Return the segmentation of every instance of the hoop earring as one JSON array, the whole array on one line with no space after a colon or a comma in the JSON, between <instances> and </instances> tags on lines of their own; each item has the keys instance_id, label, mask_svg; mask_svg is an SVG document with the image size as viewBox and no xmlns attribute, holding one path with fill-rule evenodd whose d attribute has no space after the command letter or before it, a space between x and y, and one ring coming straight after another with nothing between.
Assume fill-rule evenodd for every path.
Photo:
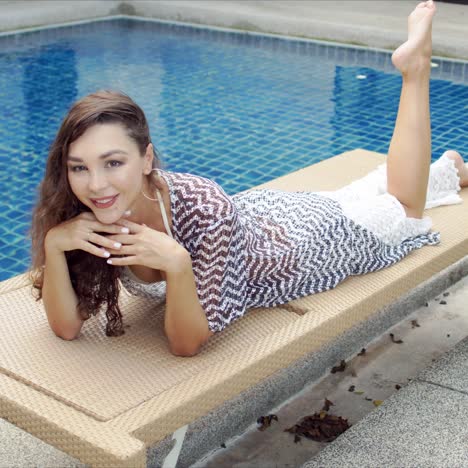
<instances>
[{"instance_id":1,"label":"hoop earring","mask_svg":"<svg viewBox=\"0 0 468 468\"><path fill-rule=\"evenodd\" d=\"M157 193L158 197L159 198L151 198L144 193L143 189L142 187L141 192L146 199L153 201L159 201L160 193L159 194L159 189L156 188ZM150 173L159 169L157 168L153 168L148 175L152 174Z\"/></svg>"}]
</instances>

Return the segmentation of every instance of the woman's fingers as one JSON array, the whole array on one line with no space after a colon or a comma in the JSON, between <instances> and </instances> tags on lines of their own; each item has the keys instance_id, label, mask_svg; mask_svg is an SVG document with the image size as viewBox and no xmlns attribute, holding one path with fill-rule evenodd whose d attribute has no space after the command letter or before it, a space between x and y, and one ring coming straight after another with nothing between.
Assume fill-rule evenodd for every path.
<instances>
[{"instance_id":1,"label":"woman's fingers","mask_svg":"<svg viewBox=\"0 0 468 468\"><path fill-rule=\"evenodd\" d=\"M109 239L113 242L118 242L116 243L131 245L129 244L134 244L136 239L134 235L116 234L117 235L112 235L107 237L107 239Z\"/></svg>"},{"instance_id":2,"label":"woman's fingers","mask_svg":"<svg viewBox=\"0 0 468 468\"><path fill-rule=\"evenodd\" d=\"M135 250L130 246L123 246L120 248L106 248L107 251L112 255L133 255L136 253L132 250Z\"/></svg>"},{"instance_id":3,"label":"woman's fingers","mask_svg":"<svg viewBox=\"0 0 468 468\"><path fill-rule=\"evenodd\" d=\"M115 224L104 224L96 221L90 225L91 229L96 232L105 232L111 234L119 234L124 233L128 234L130 231L129 229L119 225Z\"/></svg>"},{"instance_id":4,"label":"woman's fingers","mask_svg":"<svg viewBox=\"0 0 468 468\"><path fill-rule=\"evenodd\" d=\"M137 257L135 256L128 256L126 257L113 257L108 259L106 263L116 266L124 266L137 264Z\"/></svg>"},{"instance_id":5,"label":"woman's fingers","mask_svg":"<svg viewBox=\"0 0 468 468\"><path fill-rule=\"evenodd\" d=\"M83 245L81 246L81 250L88 252L98 257L105 258L109 258L111 254L106 249L98 247L88 242L83 242Z\"/></svg>"},{"instance_id":6,"label":"woman's fingers","mask_svg":"<svg viewBox=\"0 0 468 468\"><path fill-rule=\"evenodd\" d=\"M128 228L130 233L139 233L145 228L141 225L128 220L124 219L121 218L116 224Z\"/></svg>"},{"instance_id":7,"label":"woman's fingers","mask_svg":"<svg viewBox=\"0 0 468 468\"><path fill-rule=\"evenodd\" d=\"M108 237L103 236L98 234L94 232L90 232L92 233L88 234L87 239L86 239L88 243L90 242L94 244L97 244L107 249L107 250L112 249L120 249L120 248L122 244L119 242Z\"/></svg>"}]
</instances>

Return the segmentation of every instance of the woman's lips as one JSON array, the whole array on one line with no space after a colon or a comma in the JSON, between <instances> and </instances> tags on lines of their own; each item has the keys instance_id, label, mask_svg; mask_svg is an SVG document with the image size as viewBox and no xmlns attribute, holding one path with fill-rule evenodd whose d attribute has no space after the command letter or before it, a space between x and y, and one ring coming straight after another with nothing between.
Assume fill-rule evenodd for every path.
<instances>
[{"instance_id":1,"label":"woman's lips","mask_svg":"<svg viewBox=\"0 0 468 468\"><path fill-rule=\"evenodd\" d=\"M112 206L115 202L118 196L118 194L112 197L109 197L97 199L91 199L91 200L96 207L102 209L108 208Z\"/></svg>"}]
</instances>

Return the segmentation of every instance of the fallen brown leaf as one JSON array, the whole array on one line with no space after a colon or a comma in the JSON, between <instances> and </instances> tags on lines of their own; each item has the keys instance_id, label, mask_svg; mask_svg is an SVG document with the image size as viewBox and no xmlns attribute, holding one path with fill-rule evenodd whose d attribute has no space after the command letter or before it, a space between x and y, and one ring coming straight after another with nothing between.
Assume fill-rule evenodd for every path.
<instances>
[{"instance_id":1,"label":"fallen brown leaf","mask_svg":"<svg viewBox=\"0 0 468 468\"><path fill-rule=\"evenodd\" d=\"M395 340L394 335L393 333L390 333L390 336L393 343L400 344L404 342L400 339L401 340Z\"/></svg>"},{"instance_id":2,"label":"fallen brown leaf","mask_svg":"<svg viewBox=\"0 0 468 468\"><path fill-rule=\"evenodd\" d=\"M419 327L420 327L420 326L416 319L415 320L411 320L411 322L412 328Z\"/></svg>"},{"instance_id":3,"label":"fallen brown leaf","mask_svg":"<svg viewBox=\"0 0 468 468\"><path fill-rule=\"evenodd\" d=\"M334 403L327 399L325 399L324 405L322 409L322 410L326 411L330 411L328 410L331 408L329 407L334 405Z\"/></svg>"},{"instance_id":4,"label":"fallen brown leaf","mask_svg":"<svg viewBox=\"0 0 468 468\"><path fill-rule=\"evenodd\" d=\"M335 366L331 369L331 373L342 372L344 371L346 367L346 363L345 360L341 360L341 362L339 366Z\"/></svg>"},{"instance_id":5,"label":"fallen brown leaf","mask_svg":"<svg viewBox=\"0 0 468 468\"><path fill-rule=\"evenodd\" d=\"M261 424L261 426L257 428L259 429L257 430L263 431L267 429L271 424L271 421L274 420L278 421L278 417L274 414L270 415L264 416L260 416L257 420L257 424Z\"/></svg>"},{"instance_id":6,"label":"fallen brown leaf","mask_svg":"<svg viewBox=\"0 0 468 468\"><path fill-rule=\"evenodd\" d=\"M284 430L285 432L289 432L295 435L294 442L296 443L301 440L301 436L320 442L330 442L337 438L341 434L351 427L346 419L337 416L325 414L325 415L321 412L302 418L298 424Z\"/></svg>"}]
</instances>

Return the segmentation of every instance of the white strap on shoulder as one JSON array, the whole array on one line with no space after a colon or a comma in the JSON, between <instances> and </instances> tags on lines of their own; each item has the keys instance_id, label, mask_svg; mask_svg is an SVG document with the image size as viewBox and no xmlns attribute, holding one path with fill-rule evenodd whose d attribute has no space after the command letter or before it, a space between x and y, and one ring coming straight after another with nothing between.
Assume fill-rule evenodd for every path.
<instances>
[{"instance_id":1,"label":"white strap on shoulder","mask_svg":"<svg viewBox=\"0 0 468 468\"><path fill-rule=\"evenodd\" d=\"M173 236L170 229L166 212L162 197L160 192L159 189L156 189L159 202L163 219L163 222L166 230L169 236L173 238Z\"/></svg>"}]
</instances>

